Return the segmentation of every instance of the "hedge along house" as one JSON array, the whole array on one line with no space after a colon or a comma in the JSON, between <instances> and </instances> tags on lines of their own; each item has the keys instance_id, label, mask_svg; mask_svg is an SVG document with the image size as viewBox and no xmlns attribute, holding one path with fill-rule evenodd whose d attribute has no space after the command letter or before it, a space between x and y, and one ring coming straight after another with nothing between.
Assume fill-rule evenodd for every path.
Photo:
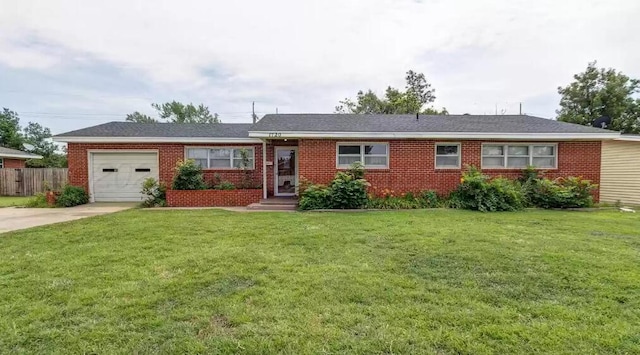
<instances>
[{"instance_id":1,"label":"hedge along house","mask_svg":"<svg viewBox=\"0 0 640 355\"><path fill-rule=\"evenodd\" d=\"M467 165L477 166L487 175L517 178L526 166L532 165L547 172L548 177L580 176L595 183L600 183L601 142L618 138L617 132L523 115L450 115L446 116L412 115L276 114L265 116L255 124L190 124L113 122L58 135L54 140L68 143L69 179L72 184L85 187L94 201L139 201L142 181L149 176L170 184L178 160L193 159L204 169L206 180L212 180L217 173L222 179L238 184L244 175L239 168L240 149L248 149L251 163L251 177L263 187L260 194L234 201L223 201L205 198L195 203L183 201L178 204L249 204L255 199L277 196L296 196L301 178L316 183L328 183L338 171L359 160L366 167L366 177L375 188L392 190L398 193L432 189L442 194L450 192L459 184L460 175ZM191 201L206 193L190 195Z\"/></svg>"}]
</instances>

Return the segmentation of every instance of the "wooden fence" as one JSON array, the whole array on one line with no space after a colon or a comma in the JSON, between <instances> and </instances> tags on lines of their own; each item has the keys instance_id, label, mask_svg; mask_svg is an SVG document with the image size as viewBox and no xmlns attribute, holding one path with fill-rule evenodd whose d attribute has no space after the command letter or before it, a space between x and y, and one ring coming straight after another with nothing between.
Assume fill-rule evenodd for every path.
<instances>
[{"instance_id":1,"label":"wooden fence","mask_svg":"<svg viewBox=\"0 0 640 355\"><path fill-rule=\"evenodd\" d=\"M68 168L31 168L15 169L5 168L0 170L0 196L31 196L35 194L44 192L47 188L55 190L61 189L68 181Z\"/></svg>"}]
</instances>

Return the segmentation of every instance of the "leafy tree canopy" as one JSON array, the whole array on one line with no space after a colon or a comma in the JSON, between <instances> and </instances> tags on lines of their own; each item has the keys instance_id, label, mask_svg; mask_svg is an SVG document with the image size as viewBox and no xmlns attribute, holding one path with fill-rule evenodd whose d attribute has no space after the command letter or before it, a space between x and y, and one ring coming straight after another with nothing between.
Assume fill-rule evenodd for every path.
<instances>
[{"instance_id":1,"label":"leafy tree canopy","mask_svg":"<svg viewBox=\"0 0 640 355\"><path fill-rule=\"evenodd\" d=\"M567 86L558 88L558 92L561 96L560 109L556 110L557 120L584 125L591 125L593 121L602 116L609 116L612 120L612 126L607 128L627 133L640 133L640 99L635 96L640 90L640 80L631 78L613 69L597 68L595 61L588 64L587 68L584 72L574 75L574 81Z\"/></svg>"},{"instance_id":2,"label":"leafy tree canopy","mask_svg":"<svg viewBox=\"0 0 640 355\"><path fill-rule=\"evenodd\" d=\"M21 129L19 121L19 117L17 113L6 108L3 108L3 110L0 114L0 146L14 149L23 150L23 138L21 133Z\"/></svg>"},{"instance_id":3,"label":"leafy tree canopy","mask_svg":"<svg viewBox=\"0 0 640 355\"><path fill-rule=\"evenodd\" d=\"M209 108L202 104L195 106L193 103L185 104L175 101L160 104L155 102L151 105L158 113L160 120L136 111L126 116L126 121L144 123L163 122L182 123L217 123L221 122L217 113L210 113Z\"/></svg>"},{"instance_id":4,"label":"leafy tree canopy","mask_svg":"<svg viewBox=\"0 0 640 355\"><path fill-rule=\"evenodd\" d=\"M416 113L431 114L448 114L447 109L438 110L432 107L423 107L435 101L435 91L427 81L424 74L409 70L406 74L405 80L406 84L404 91L388 86L383 97L378 97L376 93L369 89L365 92L361 90L357 93L355 101L349 98L339 101L339 105L335 106L335 112L340 113L377 114L412 114Z\"/></svg>"}]
</instances>

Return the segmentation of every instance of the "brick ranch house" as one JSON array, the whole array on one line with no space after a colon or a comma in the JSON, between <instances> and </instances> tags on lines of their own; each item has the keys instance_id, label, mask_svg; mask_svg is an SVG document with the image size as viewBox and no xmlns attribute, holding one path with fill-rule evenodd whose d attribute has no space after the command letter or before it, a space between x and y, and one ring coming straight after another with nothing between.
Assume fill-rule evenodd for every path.
<instances>
[{"instance_id":1,"label":"brick ranch house","mask_svg":"<svg viewBox=\"0 0 640 355\"><path fill-rule=\"evenodd\" d=\"M301 178L316 183L329 183L337 171L356 161L364 162L367 178L375 188L393 190L397 193L432 189L444 195L455 188L466 165L474 165L490 176L518 177L525 166L532 165L546 171L548 177L580 176L595 183L600 183L601 147L603 141L615 139L621 135L617 132L524 115L374 115L314 114L270 114L253 124L186 124L113 122L57 135L54 140L68 143L69 180L71 184L84 187L89 193L92 201L139 201L141 181L151 176L170 185L178 160L192 159L204 169L206 180L213 181L215 174L238 185L244 173L239 169L241 149L247 149L252 165L251 176L263 188L238 198L243 190L215 191L220 197L211 197L204 191L194 192L176 203L186 205L246 205L271 196L296 196Z\"/></svg>"},{"instance_id":2,"label":"brick ranch house","mask_svg":"<svg viewBox=\"0 0 640 355\"><path fill-rule=\"evenodd\" d=\"M42 159L42 156L14 149L4 147L0 147L0 169L5 168L26 168L26 159Z\"/></svg>"}]
</instances>

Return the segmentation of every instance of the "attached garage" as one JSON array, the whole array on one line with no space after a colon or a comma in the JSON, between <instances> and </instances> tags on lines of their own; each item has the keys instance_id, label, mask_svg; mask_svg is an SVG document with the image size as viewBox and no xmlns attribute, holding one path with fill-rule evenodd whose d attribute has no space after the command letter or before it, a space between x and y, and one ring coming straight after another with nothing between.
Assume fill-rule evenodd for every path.
<instances>
[{"instance_id":1,"label":"attached garage","mask_svg":"<svg viewBox=\"0 0 640 355\"><path fill-rule=\"evenodd\" d=\"M142 200L143 196L140 192L144 180L150 177L158 179L159 174L158 159L158 155L157 151L134 152L120 151L102 151L98 152L89 152L89 159L90 163L89 168L90 173L89 180L89 192L93 202L118 202L122 201L137 202Z\"/></svg>"},{"instance_id":2,"label":"attached garage","mask_svg":"<svg viewBox=\"0 0 640 355\"><path fill-rule=\"evenodd\" d=\"M603 141L602 150L600 193L600 201L605 202L614 203L618 201L623 204L640 205L640 136L623 136L619 140Z\"/></svg>"}]
</instances>

